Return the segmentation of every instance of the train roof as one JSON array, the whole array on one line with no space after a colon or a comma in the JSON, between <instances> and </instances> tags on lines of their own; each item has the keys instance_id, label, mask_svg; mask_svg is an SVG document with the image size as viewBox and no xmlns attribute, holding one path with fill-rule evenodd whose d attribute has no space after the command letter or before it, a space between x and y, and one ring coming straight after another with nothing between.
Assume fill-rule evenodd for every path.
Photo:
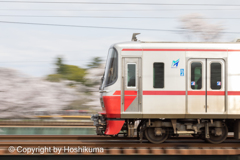
<instances>
[{"instance_id":1,"label":"train roof","mask_svg":"<svg viewBox=\"0 0 240 160\"><path fill-rule=\"evenodd\" d=\"M134 49L157 48L166 48L189 49L240 49L240 42L236 41L238 42L160 42L142 41L130 41L128 42L123 42L114 44L113 46L119 49L130 49L130 48Z\"/></svg>"}]
</instances>

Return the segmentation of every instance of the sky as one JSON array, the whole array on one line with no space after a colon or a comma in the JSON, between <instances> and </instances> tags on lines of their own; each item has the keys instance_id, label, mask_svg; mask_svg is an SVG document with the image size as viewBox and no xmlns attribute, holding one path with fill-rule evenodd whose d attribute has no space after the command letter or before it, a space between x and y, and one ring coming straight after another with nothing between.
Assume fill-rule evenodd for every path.
<instances>
[{"instance_id":1,"label":"sky","mask_svg":"<svg viewBox=\"0 0 240 160\"><path fill-rule=\"evenodd\" d=\"M167 1L159 0L103 0L93 0L89 1L83 0L25 0L31 2L100 2L123 3L151 3L155 5L108 4L92 4L70 3L24 3L20 0L4 2L0 2L0 67L10 68L15 69L34 77L43 77L54 72L55 67L54 64L56 57L60 56L64 58L66 64L76 65L80 67L86 67L93 57L100 57L105 60L107 56L108 49L112 44L120 42L130 41L133 33L141 33L138 37L139 40L146 41L175 41L179 42L190 41L183 35L178 32L166 31L157 31L134 29L136 30L112 29L89 28L79 27L52 26L6 23L2 22L17 22L67 25L90 26L107 27L130 28L155 29L166 30L180 30L181 25L180 18L187 15L196 14L203 15L208 23L222 25L224 32L239 32L235 34L229 33L223 33L219 41L229 42L240 37L240 1L238 0L204 0L200 1L184 0L171 0ZM169 18L117 18L115 17L173 17ZM73 16L93 16L94 18L90 18L70 17ZM97 16L111 16L115 18L96 18ZM183 5L185 4L206 4L204 5ZM23 16L39 16L37 17L20 17ZM156 5L164 3L172 5ZM239 18L239 19L226 19L228 18ZM16 1L21 1L21 3L16 3ZM224 5L219 4L227 4L230 6ZM209 4L217 4L215 5L207 5Z\"/></svg>"}]
</instances>

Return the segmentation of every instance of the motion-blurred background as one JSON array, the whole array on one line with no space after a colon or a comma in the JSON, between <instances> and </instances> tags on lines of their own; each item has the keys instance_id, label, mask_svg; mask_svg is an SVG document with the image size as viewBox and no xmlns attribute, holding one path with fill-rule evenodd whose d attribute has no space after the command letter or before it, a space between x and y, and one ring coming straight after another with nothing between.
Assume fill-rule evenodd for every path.
<instances>
[{"instance_id":1,"label":"motion-blurred background","mask_svg":"<svg viewBox=\"0 0 240 160\"><path fill-rule=\"evenodd\" d=\"M0 118L5 119L40 118L48 116L52 118L63 118L58 115L89 115L101 110L98 95L98 91L100 80L104 70L108 49L113 43L131 40L132 33L141 33L138 38L144 41L171 41L202 42L211 41L216 42L223 41L228 42L233 41L240 37L240 32L239 27L240 23L240 4L238 0L210 0L195 1L187 0L178 1L176 0L165 1L153 0L135 0L129 1L125 0L119 1L101 0L87 1L73 0L69 1L59 0L28 0L4 1L0 0L0 113Z\"/></svg>"}]
</instances>

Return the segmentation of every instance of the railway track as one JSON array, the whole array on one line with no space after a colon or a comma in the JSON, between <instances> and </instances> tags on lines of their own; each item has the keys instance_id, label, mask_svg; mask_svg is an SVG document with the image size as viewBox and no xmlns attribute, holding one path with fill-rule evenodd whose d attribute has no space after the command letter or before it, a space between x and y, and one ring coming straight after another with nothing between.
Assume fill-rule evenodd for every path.
<instances>
[{"instance_id":1,"label":"railway track","mask_svg":"<svg viewBox=\"0 0 240 160\"><path fill-rule=\"evenodd\" d=\"M233 139L227 139L224 143L218 144L213 144L207 143L203 140L195 139L169 139L164 143L158 144L154 144L148 143L145 139L141 144L137 139L121 138L115 139L110 137L108 138L104 137L103 139L101 138L83 138L72 139L69 137L62 139L51 138L47 137L49 138L27 139L13 139L15 140L8 139L4 140L0 140L0 146L7 146L12 145L19 146L35 146L36 144L39 146L65 146L63 145L79 146L104 147L115 147L119 148L132 147L148 147L175 148L179 148L183 147L190 148L199 148L204 147L217 148L221 147L234 148L240 148L240 142L238 139L237 141Z\"/></svg>"},{"instance_id":2,"label":"railway track","mask_svg":"<svg viewBox=\"0 0 240 160\"><path fill-rule=\"evenodd\" d=\"M0 121L0 126L93 126L93 122L89 120L76 121L70 120L72 121L48 121L34 120L36 121L33 120L29 121Z\"/></svg>"},{"instance_id":3,"label":"railway track","mask_svg":"<svg viewBox=\"0 0 240 160\"><path fill-rule=\"evenodd\" d=\"M3 140L112 140L116 141L121 140L135 140L138 138L134 137L117 137L107 136L89 135L0 135L0 141ZM182 136L180 137L172 137L168 139L171 140L184 140L188 141L197 140L202 141L191 136ZM232 137L234 136L230 136L229 135L228 140L237 141ZM240 140L239 141L240 143Z\"/></svg>"},{"instance_id":4,"label":"railway track","mask_svg":"<svg viewBox=\"0 0 240 160\"><path fill-rule=\"evenodd\" d=\"M135 138L127 138L121 137L115 138L107 136L94 136L96 135L88 136L87 135L81 136L68 136L70 135L62 136L51 135L31 136L14 136L6 135L6 136L0 135L0 154L10 154L8 155L17 154L25 154L27 153L9 152L9 146L16 148L19 146L27 148L47 147L51 148L55 147L62 148L66 147L75 148L79 147L96 148L103 148L105 152L101 153L94 152L88 153L83 152L71 153L62 152L59 154L89 154L112 155L120 155L124 154L133 155L240 155L240 140L236 140L230 137L223 143L219 144L213 144L207 143L203 140L196 139L192 137L181 137L177 139L173 138L168 139L165 143L159 144L155 144L149 143L145 140L141 143ZM45 153L46 154L56 154L52 152ZM39 154L38 152L33 154Z\"/></svg>"},{"instance_id":5,"label":"railway track","mask_svg":"<svg viewBox=\"0 0 240 160\"><path fill-rule=\"evenodd\" d=\"M52 135L92 135L96 133L95 128L92 121L88 120L32 120L34 119L29 120L25 119L27 120L0 120L0 135Z\"/></svg>"},{"instance_id":6,"label":"railway track","mask_svg":"<svg viewBox=\"0 0 240 160\"><path fill-rule=\"evenodd\" d=\"M113 138L110 136L105 136L87 135L0 135L0 143L2 139L3 140L114 140L119 139L117 140L128 139L135 139L133 138Z\"/></svg>"}]
</instances>

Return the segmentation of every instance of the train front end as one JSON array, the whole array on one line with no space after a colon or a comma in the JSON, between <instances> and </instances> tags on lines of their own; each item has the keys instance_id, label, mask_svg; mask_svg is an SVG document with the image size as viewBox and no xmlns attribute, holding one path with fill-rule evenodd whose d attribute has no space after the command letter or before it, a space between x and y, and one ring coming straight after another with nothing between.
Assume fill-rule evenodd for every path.
<instances>
[{"instance_id":1,"label":"train front end","mask_svg":"<svg viewBox=\"0 0 240 160\"><path fill-rule=\"evenodd\" d=\"M99 89L100 95L100 101L102 109L102 110L103 111L98 114L94 115L93 114L91 119L94 121L94 125L96 126L96 131L97 135L114 135L118 134L121 130L125 122L125 120L121 120L121 100L120 87L121 87L119 74L120 76L120 69L118 66L120 62L119 59L119 55L117 49L113 47L111 47L108 53L108 57L106 63L105 71L101 80L101 85Z\"/></svg>"}]
</instances>

